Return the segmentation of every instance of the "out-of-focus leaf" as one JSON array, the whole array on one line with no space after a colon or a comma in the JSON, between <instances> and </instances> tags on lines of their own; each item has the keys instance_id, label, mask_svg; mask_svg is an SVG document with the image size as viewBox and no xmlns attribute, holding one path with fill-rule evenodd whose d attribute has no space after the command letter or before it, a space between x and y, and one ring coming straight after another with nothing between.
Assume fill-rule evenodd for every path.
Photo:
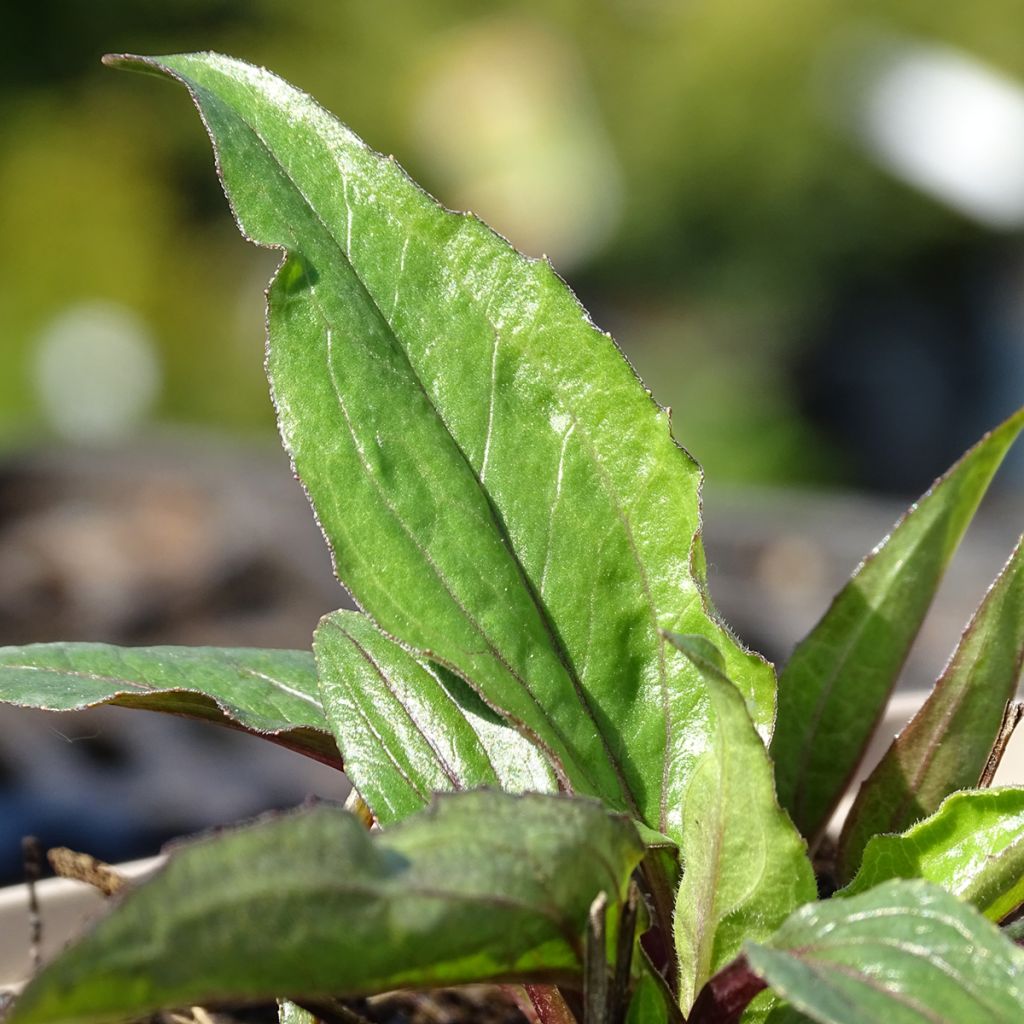
<instances>
[{"instance_id":1,"label":"out-of-focus leaf","mask_svg":"<svg viewBox=\"0 0 1024 1024\"><path fill-rule=\"evenodd\" d=\"M634 948L631 965L632 991L625 1017L625 1024L666 1024L685 1024L685 1020L671 988L664 977L657 970L641 944ZM643 899L639 908L643 911Z\"/></svg>"},{"instance_id":2,"label":"out-of-focus leaf","mask_svg":"<svg viewBox=\"0 0 1024 1024\"><path fill-rule=\"evenodd\" d=\"M426 812L372 836L355 817L329 806L285 816L185 847L153 879L128 894L88 935L63 953L33 980L17 1003L10 1024L112 1021L139 1017L162 1007L295 996L303 1000L380 991L403 986L436 986L494 979L580 983L583 939L590 905L598 891L608 893L611 932L642 847L630 822L590 801L543 795L516 796L483 791L442 796Z\"/></svg>"},{"instance_id":3,"label":"out-of-focus leaf","mask_svg":"<svg viewBox=\"0 0 1024 1024\"><path fill-rule=\"evenodd\" d=\"M1023 408L971 448L909 511L877 549L858 568L814 629L797 647L779 679L778 714L771 749L775 763L779 798L803 834L815 844L861 757L949 561L1001 461L1024 425Z\"/></svg>"},{"instance_id":4,"label":"out-of-focus leaf","mask_svg":"<svg viewBox=\"0 0 1024 1024\"><path fill-rule=\"evenodd\" d=\"M340 768L340 759L321 706L313 658L309 652L274 650L166 647L130 648L91 643L55 643L0 648L0 702L53 711L67 711L105 704L167 712L232 725L264 736L316 759Z\"/></svg>"},{"instance_id":5,"label":"out-of-focus leaf","mask_svg":"<svg viewBox=\"0 0 1024 1024\"><path fill-rule=\"evenodd\" d=\"M641 822L633 821L637 831L647 850L645 857L645 870L649 877L661 880L669 899L677 889L681 876L680 850L677 843Z\"/></svg>"},{"instance_id":6,"label":"out-of-focus leaf","mask_svg":"<svg viewBox=\"0 0 1024 1024\"><path fill-rule=\"evenodd\" d=\"M853 881L836 895L847 896L861 893L890 878L922 878L939 885L978 908L985 916L998 921L1024 902L1024 789L1004 788L954 793L944 801L936 813L900 835L879 835L868 842L861 867Z\"/></svg>"},{"instance_id":7,"label":"out-of-focus leaf","mask_svg":"<svg viewBox=\"0 0 1024 1024\"><path fill-rule=\"evenodd\" d=\"M1024 543L1020 543L979 607L928 699L893 743L869 777L863 783L846 820L839 843L836 873L845 882L855 873L868 840L874 835L901 831L936 810L950 793L977 785L999 734L1005 707L1016 691L1024 655Z\"/></svg>"},{"instance_id":8,"label":"out-of-focus leaf","mask_svg":"<svg viewBox=\"0 0 1024 1024\"><path fill-rule=\"evenodd\" d=\"M752 723L741 693L723 673L720 659L704 638L669 635L669 639L700 670L715 717L711 744L693 772L684 797L684 827L681 841L685 868L675 903L674 932L679 964L679 1003L686 1014L704 983L737 955L745 939L768 938L795 908L817 898L816 882L804 841L776 800L772 765L764 745Z\"/></svg>"},{"instance_id":9,"label":"out-of-focus leaf","mask_svg":"<svg viewBox=\"0 0 1024 1024\"><path fill-rule=\"evenodd\" d=\"M891 881L853 898L811 904L794 913L767 943L748 943L744 949L751 967L794 1007L822 1024L913 1024L1019 1024L1024 1012L1024 952L1012 944L991 921L943 890L924 881Z\"/></svg>"},{"instance_id":10,"label":"out-of-focus leaf","mask_svg":"<svg viewBox=\"0 0 1024 1024\"><path fill-rule=\"evenodd\" d=\"M381 633L364 614L340 610L324 618L315 633L314 646L324 710L344 759L347 774L380 823L388 825L429 804L433 792L493 785L509 791L555 791L557 781L540 751L502 721L464 682L416 658Z\"/></svg>"},{"instance_id":11,"label":"out-of-focus leaf","mask_svg":"<svg viewBox=\"0 0 1024 1024\"><path fill-rule=\"evenodd\" d=\"M697 677L685 659L668 659L660 629L707 635L721 648L765 735L773 719L774 677L769 665L740 648L713 616L704 597L697 466L671 439L667 414L650 399L608 336L598 331L548 263L527 260L475 218L445 211L412 183L394 162L375 153L307 96L262 69L211 53L156 58L112 57L109 62L168 74L188 87L211 135L225 189L245 236L288 253L269 290L269 369L282 435L331 545L338 574L381 628L427 660L453 668L514 726L546 749L571 788L600 797L676 839L681 828L682 792L709 728Z\"/></svg>"},{"instance_id":12,"label":"out-of-focus leaf","mask_svg":"<svg viewBox=\"0 0 1024 1024\"><path fill-rule=\"evenodd\" d=\"M666 1024L673 1019L662 989L649 975L644 975L639 980L632 995L626 1016L626 1024Z\"/></svg>"},{"instance_id":13,"label":"out-of-focus leaf","mask_svg":"<svg viewBox=\"0 0 1024 1024\"><path fill-rule=\"evenodd\" d=\"M317 1018L307 1010L288 1000L278 1000L278 1024L317 1024Z\"/></svg>"}]
</instances>

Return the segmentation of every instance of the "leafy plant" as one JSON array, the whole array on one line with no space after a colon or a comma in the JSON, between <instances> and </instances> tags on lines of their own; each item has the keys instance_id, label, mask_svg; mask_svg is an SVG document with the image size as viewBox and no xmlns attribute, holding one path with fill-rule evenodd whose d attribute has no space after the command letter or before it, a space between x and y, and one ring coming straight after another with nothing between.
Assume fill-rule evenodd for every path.
<instances>
[{"instance_id":1,"label":"leafy plant","mask_svg":"<svg viewBox=\"0 0 1024 1024\"><path fill-rule=\"evenodd\" d=\"M541 1022L671 1021L1017 1021L1024 1006L1024 954L1006 923L1024 903L1024 789L987 789L1018 714L1008 712L1024 657L1024 557L1019 546L971 622L930 698L860 790L833 858L809 859L864 750L943 573L1001 460L1024 425L1024 409L985 436L917 503L859 568L777 679L771 665L742 647L720 621L706 593L697 465L672 439L668 419L546 261L528 261L474 217L448 212L311 100L268 72L213 53L159 58L109 57L107 63L167 75L187 86L211 136L224 188L243 235L284 255L268 292L268 372L283 440L331 549L337 572L363 611L328 614L316 630L313 652L119 649L76 643L0 650L0 698L21 705L59 710L109 702L225 721L345 769L362 798L361 815L319 806L188 845L30 983L13 1010L12 1024L121 1020L173 1005L280 998L285 1023L341 998L405 986L490 982L513 985Z\"/></svg>"}]
</instances>

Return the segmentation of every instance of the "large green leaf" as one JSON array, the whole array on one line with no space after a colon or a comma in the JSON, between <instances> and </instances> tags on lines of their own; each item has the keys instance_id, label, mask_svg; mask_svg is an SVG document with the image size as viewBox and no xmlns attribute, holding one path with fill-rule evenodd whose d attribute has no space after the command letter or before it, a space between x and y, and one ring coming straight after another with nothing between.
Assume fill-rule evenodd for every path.
<instances>
[{"instance_id":1,"label":"large green leaf","mask_svg":"<svg viewBox=\"0 0 1024 1024\"><path fill-rule=\"evenodd\" d=\"M1019 1024L1024 1012L1024 951L1015 946L989 921L945 891L922 881L891 881L853 898L812 904L796 912L766 944L748 943L745 950L750 966L797 1009L824 1024Z\"/></svg>"},{"instance_id":2,"label":"large green leaf","mask_svg":"<svg viewBox=\"0 0 1024 1024\"><path fill-rule=\"evenodd\" d=\"M493 979L580 983L583 940L591 902L603 890L610 899L609 923L613 936L631 873L643 849L628 819L608 813L596 802L553 796L516 796L480 791L440 797L427 811L372 837L353 815L322 805L182 848L156 877L131 893L93 931L61 955L34 979L16 1005L10 1024L111 1021L138 1017L162 1007L299 996L304 1000L406 987L444 985Z\"/></svg>"},{"instance_id":3,"label":"large green leaf","mask_svg":"<svg viewBox=\"0 0 1024 1024\"><path fill-rule=\"evenodd\" d=\"M314 645L324 709L343 756L347 774L382 825L394 822L427 805L433 792L493 785L508 791L555 791L556 779L540 751L498 718L463 681L418 660L381 633L365 615L341 610L324 618L316 631Z\"/></svg>"},{"instance_id":4,"label":"large green leaf","mask_svg":"<svg viewBox=\"0 0 1024 1024\"><path fill-rule=\"evenodd\" d=\"M779 798L805 836L815 844L863 753L949 561L1001 461L1024 425L1023 408L970 449L908 512L876 550L858 568L819 623L797 647L779 679L778 714L771 750L775 761Z\"/></svg>"},{"instance_id":5,"label":"large green leaf","mask_svg":"<svg viewBox=\"0 0 1024 1024\"><path fill-rule=\"evenodd\" d=\"M275 650L166 647L128 648L92 643L57 643L0 648L0 702L53 711L67 711L105 704L167 712L232 725L267 737L340 769L340 759L321 706L313 658L309 652Z\"/></svg>"},{"instance_id":6,"label":"large green leaf","mask_svg":"<svg viewBox=\"0 0 1024 1024\"><path fill-rule=\"evenodd\" d=\"M708 723L697 675L684 659L667 659L661 629L707 635L720 647L764 734L773 719L774 679L770 666L739 648L710 612L703 590L698 467L671 439L667 413L651 400L609 337L598 331L547 261L528 261L474 217L448 213L412 183L394 161L377 155L309 97L262 69L216 54L154 58L116 57L108 62L168 74L188 87L210 132L225 189L244 235L287 254L269 290L269 370L283 440L311 498L343 581L382 628L420 656L456 671L514 726L546 749L569 786L633 813L673 839L680 833L681 791L705 741Z\"/></svg>"},{"instance_id":7,"label":"large green leaf","mask_svg":"<svg viewBox=\"0 0 1024 1024\"><path fill-rule=\"evenodd\" d=\"M901 831L934 811L951 792L977 786L1001 728L1004 711L1017 689L1024 653L1024 543L1020 543L982 602L930 696L891 746L861 787L845 823L838 847L837 870L841 880L846 881L856 872L865 846L873 835Z\"/></svg>"},{"instance_id":8,"label":"large green leaf","mask_svg":"<svg viewBox=\"0 0 1024 1024\"><path fill-rule=\"evenodd\" d=\"M946 799L935 814L900 835L882 835L872 838L866 847L863 862L853 881L837 895L855 895L891 878L923 878L941 886L976 907L986 916L997 921L1024 903L1024 789L1004 788L956 793Z\"/></svg>"},{"instance_id":9,"label":"large green leaf","mask_svg":"<svg viewBox=\"0 0 1024 1024\"><path fill-rule=\"evenodd\" d=\"M681 843L684 854L684 872L675 903L674 932L679 964L679 1000L684 1013L688 1013L698 992L713 974L737 955L745 939L767 939L795 908L817 898L816 882L804 841L776 800L772 764L762 741L755 730L741 694L724 673L720 655L702 637L670 635L670 639L700 671L709 695L715 721L711 745L692 773L684 798L684 826Z\"/></svg>"}]
</instances>

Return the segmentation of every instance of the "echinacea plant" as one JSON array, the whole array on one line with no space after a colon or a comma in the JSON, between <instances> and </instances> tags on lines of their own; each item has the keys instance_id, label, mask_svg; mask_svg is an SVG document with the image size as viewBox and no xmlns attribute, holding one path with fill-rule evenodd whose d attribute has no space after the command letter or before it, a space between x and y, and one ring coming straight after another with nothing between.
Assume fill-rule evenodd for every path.
<instances>
[{"instance_id":1,"label":"echinacea plant","mask_svg":"<svg viewBox=\"0 0 1024 1024\"><path fill-rule=\"evenodd\" d=\"M156 876L126 894L96 926L37 974L14 1005L9 1024L126 1021L166 1007L279 1000L284 1022L341 1012L341 1000L402 987L501 984L542 1024L691 1022L1017 1024L1024 1018L1024 955L1014 918L1024 901L1024 789L989 787L1020 710L1013 704L1024 651L1024 555L1019 544L971 620L928 700L857 792L833 856L811 859L864 751L946 567L1003 457L1024 425L1024 409L987 435L921 498L858 569L779 675L724 627L707 596L700 513L701 473L608 335L597 329L546 260L528 260L472 215L448 212L302 92L262 69L213 53L163 57L109 56L107 63L168 76L186 86L210 134L223 187L243 235L283 255L267 294L267 368L282 439L329 544L337 574L362 610L329 613L316 628L312 653L55 644L0 649L0 700L55 711L109 703L224 721L343 769L357 790L356 812L319 805L181 846Z\"/></svg>"}]
</instances>

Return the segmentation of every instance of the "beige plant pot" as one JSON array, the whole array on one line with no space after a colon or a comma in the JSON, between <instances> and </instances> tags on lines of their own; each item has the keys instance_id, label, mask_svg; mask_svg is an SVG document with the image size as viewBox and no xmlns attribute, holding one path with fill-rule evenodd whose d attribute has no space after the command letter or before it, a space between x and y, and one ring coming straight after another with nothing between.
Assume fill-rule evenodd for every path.
<instances>
[{"instance_id":1,"label":"beige plant pot","mask_svg":"<svg viewBox=\"0 0 1024 1024\"><path fill-rule=\"evenodd\" d=\"M37 883L36 892L41 924L41 939L40 950L44 961L54 956L71 939L81 933L88 923L102 913L106 900L96 889L84 883L62 878L50 878ZM31 929L28 885L17 885L0 889L0 991L20 989L32 974ZM162 861L159 856L120 865L118 870L129 879L138 880L152 874Z\"/></svg>"}]
</instances>

